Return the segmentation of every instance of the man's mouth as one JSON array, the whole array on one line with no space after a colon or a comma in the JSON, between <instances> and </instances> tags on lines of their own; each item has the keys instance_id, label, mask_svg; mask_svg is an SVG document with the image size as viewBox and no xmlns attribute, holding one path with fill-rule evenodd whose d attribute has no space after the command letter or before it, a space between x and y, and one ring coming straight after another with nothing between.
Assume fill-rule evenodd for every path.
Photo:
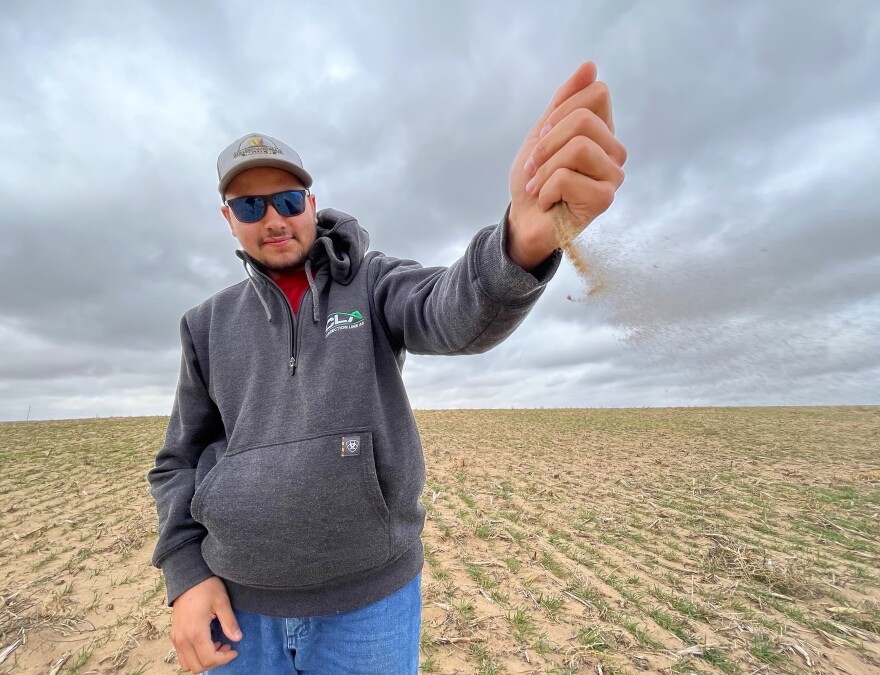
<instances>
[{"instance_id":1,"label":"man's mouth","mask_svg":"<svg viewBox=\"0 0 880 675\"><path fill-rule=\"evenodd\" d=\"M291 240L289 236L284 238L273 238L264 240L264 244L275 246L282 246Z\"/></svg>"}]
</instances>

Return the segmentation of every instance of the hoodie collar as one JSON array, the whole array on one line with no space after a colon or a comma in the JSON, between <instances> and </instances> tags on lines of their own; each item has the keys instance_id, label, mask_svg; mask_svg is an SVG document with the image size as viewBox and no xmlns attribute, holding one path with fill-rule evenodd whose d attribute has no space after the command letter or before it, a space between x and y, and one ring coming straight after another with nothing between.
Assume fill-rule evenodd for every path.
<instances>
[{"instance_id":1,"label":"hoodie collar","mask_svg":"<svg viewBox=\"0 0 880 675\"><path fill-rule=\"evenodd\" d=\"M312 294L313 321L318 322L318 311L317 292L312 269L328 267L331 280L347 286L355 277L369 245L369 233L350 215L337 210L328 208L317 212L316 239L309 251L304 266L306 275ZM271 278L264 266L240 248L235 254L242 260L246 272L266 312L268 322L272 319L270 309L261 292L259 286L267 283ZM251 270L256 270L261 274L255 275Z\"/></svg>"}]
</instances>

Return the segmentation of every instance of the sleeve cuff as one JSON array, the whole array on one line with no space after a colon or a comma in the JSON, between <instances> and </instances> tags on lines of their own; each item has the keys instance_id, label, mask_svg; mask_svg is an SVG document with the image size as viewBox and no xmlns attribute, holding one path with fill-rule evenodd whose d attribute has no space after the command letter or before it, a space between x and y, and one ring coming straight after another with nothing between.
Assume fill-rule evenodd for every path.
<instances>
[{"instance_id":1,"label":"sleeve cuff","mask_svg":"<svg viewBox=\"0 0 880 675\"><path fill-rule=\"evenodd\" d=\"M532 295L541 293L548 282L555 274L561 262L563 252L558 248L531 272L525 270L511 260L505 251L508 237L510 202L501 221L497 226L490 226L478 253L478 274L484 289L489 296L498 301L513 304L518 304L532 300Z\"/></svg>"},{"instance_id":2,"label":"sleeve cuff","mask_svg":"<svg viewBox=\"0 0 880 675\"><path fill-rule=\"evenodd\" d=\"M207 565L201 554L201 540L197 540L182 546L171 553L162 561L161 568L164 574L167 596L167 606L171 606L177 597L202 581L215 575Z\"/></svg>"}]
</instances>

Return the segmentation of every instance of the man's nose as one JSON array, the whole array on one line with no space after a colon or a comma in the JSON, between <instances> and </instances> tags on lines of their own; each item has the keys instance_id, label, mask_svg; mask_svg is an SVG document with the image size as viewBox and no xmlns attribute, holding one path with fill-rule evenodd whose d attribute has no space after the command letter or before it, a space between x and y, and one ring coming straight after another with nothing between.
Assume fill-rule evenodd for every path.
<instances>
[{"instance_id":1,"label":"man's nose","mask_svg":"<svg viewBox=\"0 0 880 675\"><path fill-rule=\"evenodd\" d=\"M274 226L285 226L286 222L284 218L277 210L271 202L266 207L266 211L262 220L264 224Z\"/></svg>"}]
</instances>

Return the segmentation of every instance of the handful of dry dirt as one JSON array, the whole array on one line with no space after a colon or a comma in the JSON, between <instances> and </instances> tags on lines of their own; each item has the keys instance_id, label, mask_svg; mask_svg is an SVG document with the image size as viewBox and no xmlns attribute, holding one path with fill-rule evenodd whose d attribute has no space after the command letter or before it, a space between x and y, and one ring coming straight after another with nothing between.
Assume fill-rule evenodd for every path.
<instances>
[{"instance_id":1,"label":"handful of dry dirt","mask_svg":"<svg viewBox=\"0 0 880 675\"><path fill-rule=\"evenodd\" d=\"M572 215L564 201L560 201L553 206L553 210L556 236L558 244L571 261L578 275L589 290L588 295L595 293L598 287L594 280L590 281L590 267L587 262L587 256L574 243L580 231L575 224Z\"/></svg>"}]
</instances>

